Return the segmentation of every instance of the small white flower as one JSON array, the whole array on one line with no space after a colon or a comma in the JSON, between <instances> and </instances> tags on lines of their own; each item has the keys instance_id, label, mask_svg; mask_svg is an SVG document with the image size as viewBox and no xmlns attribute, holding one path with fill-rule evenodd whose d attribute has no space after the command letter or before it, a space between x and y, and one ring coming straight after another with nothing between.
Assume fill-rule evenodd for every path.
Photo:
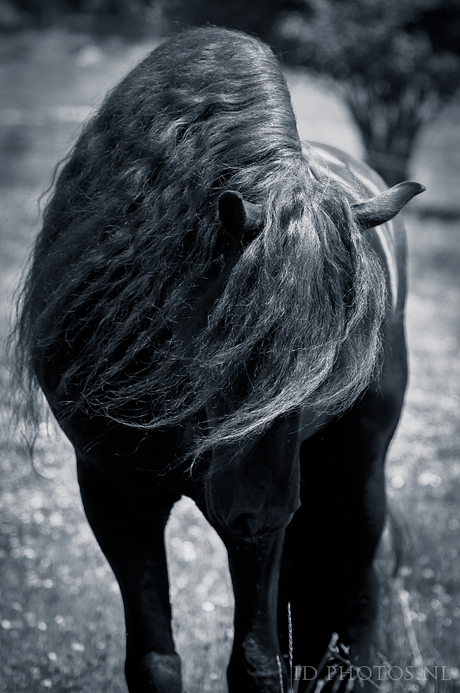
<instances>
[{"instance_id":1,"label":"small white flower","mask_svg":"<svg viewBox=\"0 0 460 693\"><path fill-rule=\"evenodd\" d=\"M71 649L76 652L83 652L85 651L85 647L83 644L76 642L75 642L71 644Z\"/></svg>"},{"instance_id":2,"label":"small white flower","mask_svg":"<svg viewBox=\"0 0 460 693\"><path fill-rule=\"evenodd\" d=\"M442 483L442 479L440 476L428 471L421 473L418 477L418 481L419 485L424 486L431 486L434 488L439 487Z\"/></svg>"}]
</instances>

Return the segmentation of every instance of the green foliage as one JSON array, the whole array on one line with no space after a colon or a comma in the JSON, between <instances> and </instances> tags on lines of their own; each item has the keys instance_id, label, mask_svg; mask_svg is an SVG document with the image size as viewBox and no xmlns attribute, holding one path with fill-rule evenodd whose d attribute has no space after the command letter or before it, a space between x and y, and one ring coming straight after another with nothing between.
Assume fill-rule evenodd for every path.
<instances>
[{"instance_id":1,"label":"green foliage","mask_svg":"<svg viewBox=\"0 0 460 693\"><path fill-rule=\"evenodd\" d=\"M276 18L274 33L280 43L289 48L289 62L300 64L343 81L359 77L370 85L378 84L383 97L391 97L409 84L417 84L423 91L437 93L440 98L451 96L460 84L460 42L456 50L448 32L443 32L441 24L450 25L455 18L456 10L460 19L460 3L456 0L412 0L404 2L388 0L384 3L377 0L309 0L298 11L286 12ZM445 46L439 42L445 36Z\"/></svg>"},{"instance_id":2,"label":"green foliage","mask_svg":"<svg viewBox=\"0 0 460 693\"><path fill-rule=\"evenodd\" d=\"M304 0L296 9L277 14L273 27L273 36L286 53L288 62L306 67L315 73L332 77L340 87L363 137L368 161L392 185L406 178L409 159L420 128L435 117L445 103L457 92L460 82L460 44L454 40L455 27L460 28L460 0L387 0L384 4L378 0Z\"/></svg>"}]
</instances>

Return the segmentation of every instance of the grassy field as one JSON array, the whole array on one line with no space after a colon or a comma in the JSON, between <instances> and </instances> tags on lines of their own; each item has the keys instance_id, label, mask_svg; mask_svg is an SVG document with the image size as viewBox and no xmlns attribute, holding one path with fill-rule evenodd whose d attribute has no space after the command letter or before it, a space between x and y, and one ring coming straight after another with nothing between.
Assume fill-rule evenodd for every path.
<instances>
[{"instance_id":1,"label":"grassy field","mask_svg":"<svg viewBox=\"0 0 460 693\"><path fill-rule=\"evenodd\" d=\"M398 681L398 669L393 669L393 680L382 680L384 690L450 693L460 690L460 512L460 322L460 222L426 214L422 195L407 218L410 246L410 293L407 322L411 361L411 379L406 408L388 463L388 487L391 506L402 530L401 565L397 579L390 578L391 540L384 542L379 566L384 582L379 648L381 664L415 668L413 681ZM1 429L0 559L0 691L73 691L77 693L125 692L123 674L124 630L120 592L83 516L76 483L72 452L68 443L54 428L41 430L33 469L5 419ZM104 93L148 48L147 44L133 46L114 39L98 45L86 37L50 32L2 38L0 50L0 87L5 98L0 113L0 290L0 330L6 335L13 290L39 223L38 199L48 183L55 163L65 155L82 119L97 105ZM232 638L232 601L225 550L191 503L183 500L176 508L167 528L176 642L183 658L187 693L226 692L225 673ZM423 136L414 164L414 177L431 187L425 198L431 207L459 209L458 111ZM301 134L359 153L359 141L340 105L316 85L290 75ZM1 383L7 387L6 363L1 357ZM438 682L432 678L437 666Z\"/></svg>"}]
</instances>

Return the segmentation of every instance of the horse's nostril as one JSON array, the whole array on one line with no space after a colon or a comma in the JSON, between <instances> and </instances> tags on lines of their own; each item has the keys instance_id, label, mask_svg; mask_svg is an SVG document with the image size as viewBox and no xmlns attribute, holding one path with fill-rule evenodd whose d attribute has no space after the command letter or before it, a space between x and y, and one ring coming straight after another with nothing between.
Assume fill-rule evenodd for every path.
<instances>
[{"instance_id":1,"label":"horse's nostril","mask_svg":"<svg viewBox=\"0 0 460 693\"><path fill-rule=\"evenodd\" d=\"M228 529L236 536L240 537L249 536L253 536L258 533L261 528L261 524L256 516L250 513L241 513L228 523Z\"/></svg>"}]
</instances>

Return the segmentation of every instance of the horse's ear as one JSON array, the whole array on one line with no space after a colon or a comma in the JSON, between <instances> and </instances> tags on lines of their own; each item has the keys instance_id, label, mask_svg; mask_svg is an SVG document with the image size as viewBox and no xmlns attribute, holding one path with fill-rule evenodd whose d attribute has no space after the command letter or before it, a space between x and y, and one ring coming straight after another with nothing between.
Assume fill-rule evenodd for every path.
<instances>
[{"instance_id":1,"label":"horse's ear","mask_svg":"<svg viewBox=\"0 0 460 693\"><path fill-rule=\"evenodd\" d=\"M398 184L386 191L364 202L353 204L352 209L356 222L364 229L368 229L377 226L386 222L393 218L414 196L426 190L425 186L415 182L406 181Z\"/></svg>"},{"instance_id":2,"label":"horse's ear","mask_svg":"<svg viewBox=\"0 0 460 693\"><path fill-rule=\"evenodd\" d=\"M235 191L225 191L219 196L218 205L219 217L222 224L226 231L239 240L243 242L243 237L250 232L255 232L260 227L261 221L261 211L259 206L245 201L240 193ZM253 233L251 240L255 234Z\"/></svg>"}]
</instances>

